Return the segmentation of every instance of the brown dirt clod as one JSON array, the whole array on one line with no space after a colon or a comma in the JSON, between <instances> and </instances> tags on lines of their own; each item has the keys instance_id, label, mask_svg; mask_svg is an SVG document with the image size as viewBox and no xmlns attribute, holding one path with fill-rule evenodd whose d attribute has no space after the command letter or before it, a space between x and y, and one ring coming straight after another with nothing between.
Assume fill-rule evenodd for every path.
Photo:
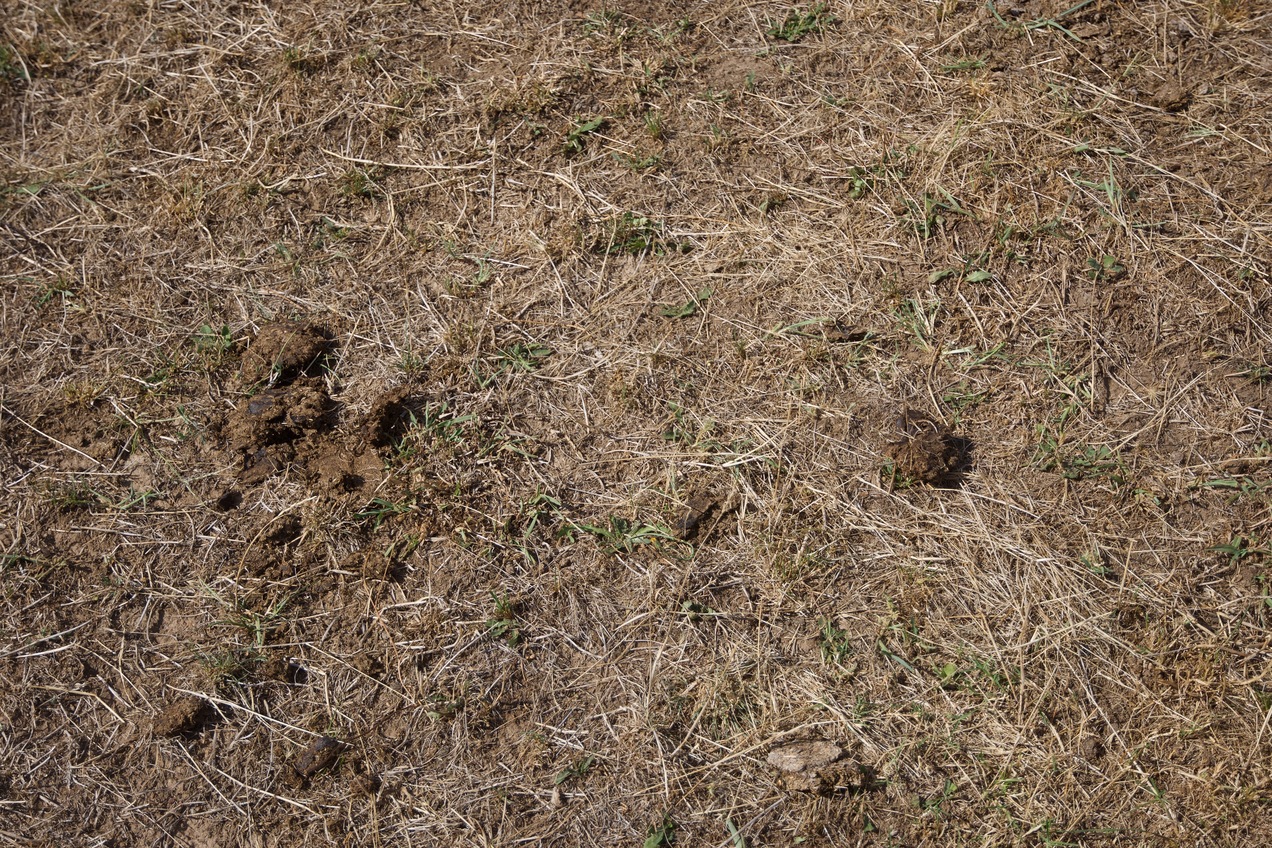
<instances>
[{"instance_id":1,"label":"brown dirt clod","mask_svg":"<svg viewBox=\"0 0 1272 848\"><path fill-rule=\"evenodd\" d=\"M301 376L314 376L331 351L331 339L321 330L312 324L287 321L264 324L244 355L241 375L244 384L249 385L265 382L274 385L286 385Z\"/></svg>"},{"instance_id":2,"label":"brown dirt clod","mask_svg":"<svg viewBox=\"0 0 1272 848\"><path fill-rule=\"evenodd\" d=\"M823 793L842 783L842 775L847 774L844 749L826 740L809 740L783 744L770 750L766 762L772 767L778 770L780 781L785 788L796 791Z\"/></svg>"},{"instance_id":3,"label":"brown dirt clod","mask_svg":"<svg viewBox=\"0 0 1272 848\"><path fill-rule=\"evenodd\" d=\"M349 745L336 738L324 735L317 738L299 755L293 765L294 772L302 781L307 780L317 773L334 765L340 755L348 749Z\"/></svg>"},{"instance_id":4,"label":"brown dirt clod","mask_svg":"<svg viewBox=\"0 0 1272 848\"><path fill-rule=\"evenodd\" d=\"M194 695L182 695L167 706L155 717L152 727L155 735L169 737L196 733L211 719L212 707L206 700Z\"/></svg>"},{"instance_id":5,"label":"brown dirt clod","mask_svg":"<svg viewBox=\"0 0 1272 848\"><path fill-rule=\"evenodd\" d=\"M690 498L684 510L677 519L673 528L678 538L688 541L696 537L702 524L719 506L719 500L707 494L698 494Z\"/></svg>"},{"instance_id":6,"label":"brown dirt clod","mask_svg":"<svg viewBox=\"0 0 1272 848\"><path fill-rule=\"evenodd\" d=\"M947 481L949 477L958 467L962 454L959 444L947 427L926 414L908 408L897 418L896 427L900 437L888 444L887 453L893 461L896 475L912 481L932 485L939 485Z\"/></svg>"}]
</instances>

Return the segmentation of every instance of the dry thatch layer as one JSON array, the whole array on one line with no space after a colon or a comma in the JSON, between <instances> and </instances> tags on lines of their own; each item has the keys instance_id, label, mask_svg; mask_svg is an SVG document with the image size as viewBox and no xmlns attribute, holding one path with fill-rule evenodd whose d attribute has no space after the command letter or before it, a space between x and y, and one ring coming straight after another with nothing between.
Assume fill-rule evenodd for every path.
<instances>
[{"instance_id":1,"label":"dry thatch layer","mask_svg":"<svg viewBox=\"0 0 1272 848\"><path fill-rule=\"evenodd\" d=\"M1236 0L759 3L251 3L2 0L0 33L0 844L216 846L367 845L1249 845L1268 840L1272 761L1269 348L1272 307L1272 9Z\"/></svg>"}]
</instances>

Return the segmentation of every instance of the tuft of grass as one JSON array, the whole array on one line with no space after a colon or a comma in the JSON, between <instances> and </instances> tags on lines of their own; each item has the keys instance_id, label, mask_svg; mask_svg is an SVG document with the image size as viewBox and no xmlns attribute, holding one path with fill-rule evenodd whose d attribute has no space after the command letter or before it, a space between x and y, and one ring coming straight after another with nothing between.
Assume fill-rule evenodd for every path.
<instances>
[{"instance_id":1,"label":"tuft of grass","mask_svg":"<svg viewBox=\"0 0 1272 848\"><path fill-rule=\"evenodd\" d=\"M365 168L356 167L348 170L339 178L338 190L342 196L352 199L371 199L384 196L385 192L380 184L385 174L385 169L378 167Z\"/></svg>"},{"instance_id":2,"label":"tuft of grass","mask_svg":"<svg viewBox=\"0 0 1272 848\"><path fill-rule=\"evenodd\" d=\"M914 338L915 343L921 350L933 350L937 315L942 304L938 298L926 304L915 297L901 301L893 311L893 316L898 325Z\"/></svg>"},{"instance_id":3,"label":"tuft of grass","mask_svg":"<svg viewBox=\"0 0 1272 848\"><path fill-rule=\"evenodd\" d=\"M661 256L676 250L683 250L683 247L668 242L665 237L665 226L662 222L634 212L628 211L601 221L601 232L592 244L603 253L636 255L647 253Z\"/></svg>"},{"instance_id":4,"label":"tuft of grass","mask_svg":"<svg viewBox=\"0 0 1272 848\"><path fill-rule=\"evenodd\" d=\"M834 665L842 665L851 653L850 634L828 619L823 618L820 622L820 649L823 662Z\"/></svg>"}]
</instances>

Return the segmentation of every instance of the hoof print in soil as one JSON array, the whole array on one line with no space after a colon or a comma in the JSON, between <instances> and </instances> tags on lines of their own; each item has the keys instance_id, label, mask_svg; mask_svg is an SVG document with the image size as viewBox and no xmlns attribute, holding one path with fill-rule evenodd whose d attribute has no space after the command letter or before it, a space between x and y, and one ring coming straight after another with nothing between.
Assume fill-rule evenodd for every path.
<instances>
[{"instance_id":1,"label":"hoof print in soil","mask_svg":"<svg viewBox=\"0 0 1272 848\"><path fill-rule=\"evenodd\" d=\"M285 549L299 541L303 532L303 527L299 518L289 515L276 520L270 526L264 537L264 542L272 547Z\"/></svg>"},{"instance_id":2,"label":"hoof print in soil","mask_svg":"<svg viewBox=\"0 0 1272 848\"><path fill-rule=\"evenodd\" d=\"M415 418L419 405L411 396L408 387L398 387L382 394L376 399L366 417L363 427L368 443L377 448L387 448L399 443L405 435Z\"/></svg>"},{"instance_id":3,"label":"hoof print in soil","mask_svg":"<svg viewBox=\"0 0 1272 848\"><path fill-rule=\"evenodd\" d=\"M349 748L347 744L333 737L327 736L320 736L303 751L292 765L291 776L294 782L303 785L316 774L333 766L341 755Z\"/></svg>"},{"instance_id":4,"label":"hoof print in soil","mask_svg":"<svg viewBox=\"0 0 1272 848\"><path fill-rule=\"evenodd\" d=\"M324 331L310 324L286 321L269 323L262 327L244 355L241 376L245 385L264 383L271 385L286 385L302 376L316 376L331 353L332 341Z\"/></svg>"},{"instance_id":5,"label":"hoof print in soil","mask_svg":"<svg viewBox=\"0 0 1272 848\"><path fill-rule=\"evenodd\" d=\"M382 785L382 779L377 775L369 773L365 773L357 776L352 782L351 787L354 793L369 796L375 796L379 791Z\"/></svg>"},{"instance_id":6,"label":"hoof print in soil","mask_svg":"<svg viewBox=\"0 0 1272 848\"><path fill-rule=\"evenodd\" d=\"M190 736L196 734L213 721L215 714L213 707L203 699L193 695L183 695L168 705L153 721L153 731L156 736L172 737L177 736Z\"/></svg>"},{"instance_id":7,"label":"hoof print in soil","mask_svg":"<svg viewBox=\"0 0 1272 848\"><path fill-rule=\"evenodd\" d=\"M938 486L948 483L963 461L966 448L964 440L955 437L947 427L921 412L908 409L897 420L898 438L888 444L887 452L892 461L895 475L899 478L919 483Z\"/></svg>"}]
</instances>

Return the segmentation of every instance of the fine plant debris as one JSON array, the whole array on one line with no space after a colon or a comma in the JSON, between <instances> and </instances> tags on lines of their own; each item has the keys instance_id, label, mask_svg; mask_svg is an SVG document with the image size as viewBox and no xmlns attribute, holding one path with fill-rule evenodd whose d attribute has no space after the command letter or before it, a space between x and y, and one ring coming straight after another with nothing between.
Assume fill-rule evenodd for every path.
<instances>
[{"instance_id":1,"label":"fine plant debris","mask_svg":"<svg viewBox=\"0 0 1272 848\"><path fill-rule=\"evenodd\" d=\"M1272 842L1272 11L1249 0L755 0L639 3L25 2L10 0L0 25L0 846L752 846L1258 846Z\"/></svg>"}]
</instances>

